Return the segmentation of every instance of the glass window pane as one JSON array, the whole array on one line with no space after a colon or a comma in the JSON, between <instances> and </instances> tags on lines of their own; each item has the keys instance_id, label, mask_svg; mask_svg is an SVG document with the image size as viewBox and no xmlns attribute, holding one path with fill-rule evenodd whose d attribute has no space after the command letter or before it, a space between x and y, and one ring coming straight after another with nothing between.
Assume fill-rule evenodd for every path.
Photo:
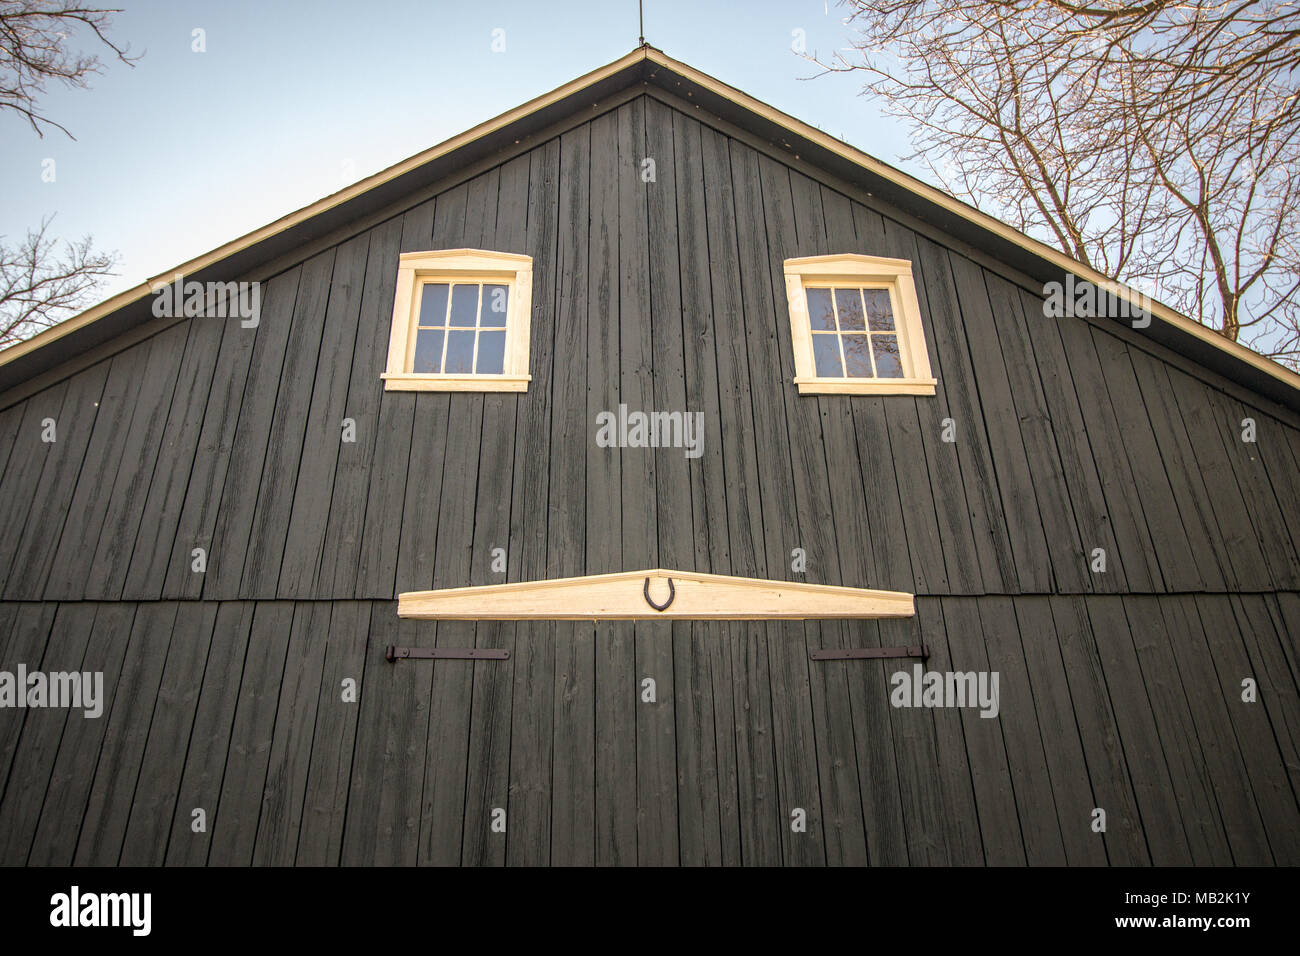
<instances>
[{"instance_id":1,"label":"glass window pane","mask_svg":"<svg viewBox=\"0 0 1300 956\"><path fill-rule=\"evenodd\" d=\"M452 287L452 300L449 325L461 327L474 327L477 321L479 290L479 285L457 284Z\"/></svg>"},{"instance_id":2,"label":"glass window pane","mask_svg":"<svg viewBox=\"0 0 1300 956\"><path fill-rule=\"evenodd\" d=\"M814 334L812 338L816 373L818 377L843 377L843 371L839 351L838 336L831 334Z\"/></svg>"},{"instance_id":3,"label":"glass window pane","mask_svg":"<svg viewBox=\"0 0 1300 956\"><path fill-rule=\"evenodd\" d=\"M847 367L847 377L873 377L870 348L867 334L855 334L842 335L845 362Z\"/></svg>"},{"instance_id":4,"label":"glass window pane","mask_svg":"<svg viewBox=\"0 0 1300 956\"><path fill-rule=\"evenodd\" d=\"M866 327L863 313L861 296L859 289L835 289L835 301L838 311L840 331L865 331Z\"/></svg>"},{"instance_id":5,"label":"glass window pane","mask_svg":"<svg viewBox=\"0 0 1300 956\"><path fill-rule=\"evenodd\" d=\"M812 331L836 331L835 322L831 299L831 292L827 289L807 289L806 296Z\"/></svg>"},{"instance_id":6,"label":"glass window pane","mask_svg":"<svg viewBox=\"0 0 1300 956\"><path fill-rule=\"evenodd\" d=\"M497 284L484 284L483 289L483 300L480 321L480 326L491 327L505 327L507 323L509 286Z\"/></svg>"},{"instance_id":7,"label":"glass window pane","mask_svg":"<svg viewBox=\"0 0 1300 956\"><path fill-rule=\"evenodd\" d=\"M448 286L444 283L425 283L422 287L422 295L418 322L418 326L441 326L445 324L448 294Z\"/></svg>"},{"instance_id":8,"label":"glass window pane","mask_svg":"<svg viewBox=\"0 0 1300 956\"><path fill-rule=\"evenodd\" d=\"M503 373L505 338L505 331L485 331L480 331L479 336L476 373L499 374Z\"/></svg>"},{"instance_id":9,"label":"glass window pane","mask_svg":"<svg viewBox=\"0 0 1300 956\"><path fill-rule=\"evenodd\" d=\"M412 372L417 373L436 373L440 371L440 364L442 360L443 334L442 329L422 329L417 332L416 344Z\"/></svg>"},{"instance_id":10,"label":"glass window pane","mask_svg":"<svg viewBox=\"0 0 1300 956\"><path fill-rule=\"evenodd\" d=\"M889 291L885 289L865 289L863 293L866 303L867 314L871 331L893 331L895 327L890 300Z\"/></svg>"},{"instance_id":11,"label":"glass window pane","mask_svg":"<svg viewBox=\"0 0 1300 956\"><path fill-rule=\"evenodd\" d=\"M872 335L877 373L880 377L893 378L903 378L903 373L897 339L897 335Z\"/></svg>"},{"instance_id":12,"label":"glass window pane","mask_svg":"<svg viewBox=\"0 0 1300 956\"><path fill-rule=\"evenodd\" d=\"M472 373L475 331L450 330L448 334L448 343L444 371L449 374L461 374Z\"/></svg>"}]
</instances>

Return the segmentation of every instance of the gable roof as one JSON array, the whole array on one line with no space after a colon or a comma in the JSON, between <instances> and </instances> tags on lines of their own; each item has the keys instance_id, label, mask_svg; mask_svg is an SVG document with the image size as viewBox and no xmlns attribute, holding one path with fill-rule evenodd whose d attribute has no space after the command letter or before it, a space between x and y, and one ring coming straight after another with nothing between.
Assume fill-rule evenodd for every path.
<instances>
[{"instance_id":1,"label":"gable roof","mask_svg":"<svg viewBox=\"0 0 1300 956\"><path fill-rule=\"evenodd\" d=\"M0 353L0 399L36 377L58 379L58 368L130 331L141 337L165 320L153 319L150 306L151 290L178 274L200 281L233 281L353 222L386 209L464 167L488 157L580 111L638 85L652 85L681 97L771 144L829 172L1036 279L1052 282L1067 271L1136 302L1138 293L963 202L646 44L625 56L439 144L123 292ZM1300 411L1300 375L1163 305L1147 299L1154 321L1140 333L1289 408Z\"/></svg>"}]
</instances>

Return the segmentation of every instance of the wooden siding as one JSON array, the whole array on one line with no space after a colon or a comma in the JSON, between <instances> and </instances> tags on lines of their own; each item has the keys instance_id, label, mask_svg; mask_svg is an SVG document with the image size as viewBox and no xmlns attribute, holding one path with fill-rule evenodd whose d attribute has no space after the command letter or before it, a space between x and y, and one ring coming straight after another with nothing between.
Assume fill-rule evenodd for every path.
<instances>
[{"instance_id":1,"label":"wooden siding","mask_svg":"<svg viewBox=\"0 0 1300 956\"><path fill-rule=\"evenodd\" d=\"M260 326L189 319L2 412L0 586L5 600L380 599L433 586L470 585L494 547L510 547L511 579L623 571L630 551L649 551L633 563L728 573L737 548L746 574L788 577L792 547L808 551L808 580L936 594L1263 592L1300 589L1300 429L1243 401L1212 374L1080 319L1045 320L1040 296L871 208L650 97L641 97L309 259L266 282ZM466 245L529 253L536 259L532 386L521 396L384 394L380 381L398 251ZM936 397L798 396L780 270L784 258L838 250L913 259L939 388ZM622 402L634 408L704 412L704 456L593 448L594 414ZM546 535L506 536L514 504L550 512ZM458 538L439 545L439 521L460 505L495 509L490 529L466 512ZM207 549L207 574L189 572L192 548ZM657 182L640 182L641 156L656 158ZM41 421L56 419L60 440L42 444ZM1107 573L1088 570L1095 547L1107 550ZM1241 420L1256 419L1257 443L1240 441ZM342 419L356 420L357 443L340 442ZM528 505L515 501L516 480L532 484ZM940 441L946 418L952 418L956 442ZM544 461L552 472L539 484L532 471ZM636 542L603 547L606 535Z\"/></svg>"},{"instance_id":2,"label":"wooden siding","mask_svg":"<svg viewBox=\"0 0 1300 956\"><path fill-rule=\"evenodd\" d=\"M6 605L0 668L104 669L108 694L101 719L55 709L10 712L0 730L0 864L648 864L1297 864L1300 844L1294 789L1300 704L1286 632L1300 628L1297 595L1204 595L1192 600L1115 595L927 598L915 620L807 627L796 635L721 623L572 625L539 669L534 635L479 634L479 644L514 648L511 661L385 662L384 647L402 632L392 602L127 602ZM912 661L810 662L804 648L840 644L846 636L865 646L924 639L936 670L990 667L1001 672L999 719L983 719L973 710L888 708L889 674L911 670ZM786 743L815 726L819 742L797 761ZM1259 678L1260 703L1240 703L1240 676ZM639 681L648 675L659 682L657 702L640 702ZM422 625L400 637L433 644L433 625ZM1108 812L1104 835L1089 827L1095 806ZM791 832L793 810L807 811L807 832ZM356 703L341 699L347 677L359 684ZM191 829L194 809L206 811L206 831ZM505 810L506 832L491 829L496 809ZM592 713L623 714L608 724Z\"/></svg>"},{"instance_id":3,"label":"wooden siding","mask_svg":"<svg viewBox=\"0 0 1300 956\"><path fill-rule=\"evenodd\" d=\"M1043 318L1041 289L893 210L655 92L622 103L287 268L264 283L261 324L185 319L0 412L0 667L103 670L108 701L99 721L56 710L0 710L0 863L791 863L1299 863L1300 439L1295 416L1108 322ZM399 622L396 593L657 567L916 592L917 618L884 623ZM533 256L532 381L526 394L385 393L381 385L399 252L474 246ZM838 251L912 259L937 389L934 397L798 396L784 298L782 260ZM810 662L812 649L927 642L932 670L999 670L1003 715L890 707L888 677L911 661ZM704 452L596 447L594 416L617 406L704 413ZM388 644L509 649L506 662L384 662ZM1259 681L1260 703L1240 703L1245 676ZM1094 806L1109 814L1104 837L1088 829ZM339 700L344 678L359 682L359 703ZM1092 548L1106 549L1106 574L1088 570ZM793 548L807 551L807 574L790 572ZM207 550L206 574L189 570L194 547ZM490 830L494 808L507 809L507 834ZM792 809L807 810L807 833L791 832ZM1244 417L1256 420L1257 443L1239 440ZM657 702L639 700L645 676L656 679ZM656 160L656 182L640 181L642 158ZM340 441L342 419L355 419L357 442ZM207 831L191 833L192 809L206 810ZM57 421L58 441L41 442L43 419ZM507 572L491 571L494 548L506 549Z\"/></svg>"}]
</instances>

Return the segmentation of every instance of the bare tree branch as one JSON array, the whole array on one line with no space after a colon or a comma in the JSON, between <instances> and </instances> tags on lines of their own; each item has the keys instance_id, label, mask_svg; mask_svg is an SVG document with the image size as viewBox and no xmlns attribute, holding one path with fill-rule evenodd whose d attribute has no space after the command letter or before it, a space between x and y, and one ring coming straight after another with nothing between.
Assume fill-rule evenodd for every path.
<instances>
[{"instance_id":1,"label":"bare tree branch","mask_svg":"<svg viewBox=\"0 0 1300 956\"><path fill-rule=\"evenodd\" d=\"M24 241L11 247L0 236L0 349L27 338L73 314L112 271L117 255L94 252L89 236L75 242L66 242L63 249L48 234L53 217L47 217L36 230L29 231Z\"/></svg>"},{"instance_id":2,"label":"bare tree branch","mask_svg":"<svg viewBox=\"0 0 1300 956\"><path fill-rule=\"evenodd\" d=\"M851 51L811 60L826 72L857 72L865 78L865 92L882 98L887 111L906 120L913 129L916 152L949 190L1100 271L1168 302L1234 341L1249 329L1248 345L1294 366L1300 340L1300 243L1300 9L1294 0L844 0L856 37Z\"/></svg>"},{"instance_id":3,"label":"bare tree branch","mask_svg":"<svg viewBox=\"0 0 1300 956\"><path fill-rule=\"evenodd\" d=\"M39 108L38 99L46 93L47 82L54 79L73 87L86 88L91 75L102 72L104 67L98 56L72 49L72 40L76 34L91 34L96 42L108 48L115 59L130 66L135 62L127 47L117 45L107 35L112 16L122 10L88 7L70 0L6 0L0 3L0 110L11 110L23 117L38 135L44 136L43 126L55 128L74 138L64 126L48 118Z\"/></svg>"}]
</instances>

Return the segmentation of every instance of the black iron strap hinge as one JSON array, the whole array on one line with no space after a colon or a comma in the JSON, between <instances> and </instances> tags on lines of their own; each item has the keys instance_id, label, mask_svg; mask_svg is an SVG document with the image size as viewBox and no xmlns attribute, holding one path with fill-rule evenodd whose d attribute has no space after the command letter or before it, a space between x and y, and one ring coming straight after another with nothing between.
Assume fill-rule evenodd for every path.
<instances>
[{"instance_id":1,"label":"black iron strap hinge","mask_svg":"<svg viewBox=\"0 0 1300 956\"><path fill-rule=\"evenodd\" d=\"M421 660L430 659L478 660L508 660L511 652L503 649L398 647L389 645L386 649L386 661L393 662L403 659Z\"/></svg>"},{"instance_id":2,"label":"black iron strap hinge","mask_svg":"<svg viewBox=\"0 0 1300 956\"><path fill-rule=\"evenodd\" d=\"M880 659L885 658L928 658L928 648L923 645L877 648L855 648L818 650L810 652L810 659L818 660Z\"/></svg>"}]
</instances>

